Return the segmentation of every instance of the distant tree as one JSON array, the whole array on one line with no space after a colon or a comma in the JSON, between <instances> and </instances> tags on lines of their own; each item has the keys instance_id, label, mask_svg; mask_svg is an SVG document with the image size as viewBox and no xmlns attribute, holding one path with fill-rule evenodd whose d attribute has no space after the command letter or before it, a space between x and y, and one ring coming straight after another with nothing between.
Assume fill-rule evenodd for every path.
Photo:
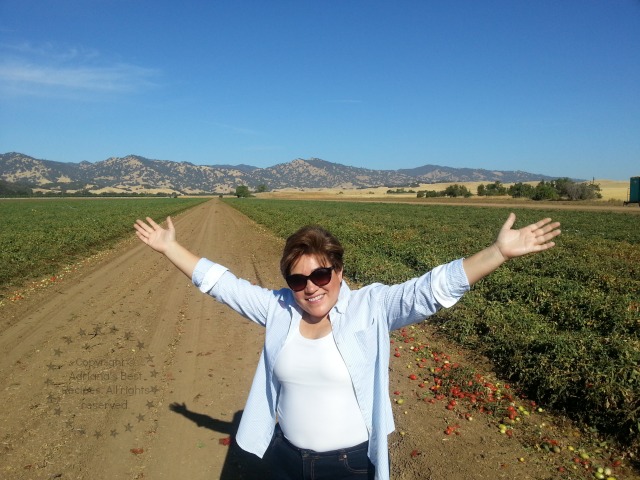
<instances>
[{"instance_id":1,"label":"distant tree","mask_svg":"<svg viewBox=\"0 0 640 480\"><path fill-rule=\"evenodd\" d=\"M261 184L257 186L255 190L256 193L260 193L267 192L268 190L268 188L266 184Z\"/></svg>"},{"instance_id":2,"label":"distant tree","mask_svg":"<svg viewBox=\"0 0 640 480\"><path fill-rule=\"evenodd\" d=\"M477 195L480 196L484 196L486 193L486 187L484 184L480 184L477 188Z\"/></svg>"},{"instance_id":3,"label":"distant tree","mask_svg":"<svg viewBox=\"0 0 640 480\"><path fill-rule=\"evenodd\" d=\"M410 189L408 190L407 190L404 188L398 188L394 190L392 189L387 190L386 194L401 194L412 193L416 193L415 191Z\"/></svg>"},{"instance_id":4,"label":"distant tree","mask_svg":"<svg viewBox=\"0 0 640 480\"><path fill-rule=\"evenodd\" d=\"M250 192L248 186L244 185L240 186L237 186L236 189L235 193L236 197L241 198L251 197L250 196Z\"/></svg>"},{"instance_id":5,"label":"distant tree","mask_svg":"<svg viewBox=\"0 0 640 480\"><path fill-rule=\"evenodd\" d=\"M531 198L534 200L556 200L560 197L557 191L553 182L548 182L542 181L535 187L533 196Z\"/></svg>"},{"instance_id":6,"label":"distant tree","mask_svg":"<svg viewBox=\"0 0 640 480\"><path fill-rule=\"evenodd\" d=\"M602 199L602 197L601 188L599 184L591 183L587 185L590 190L592 190L593 194L598 199Z\"/></svg>"},{"instance_id":7,"label":"distant tree","mask_svg":"<svg viewBox=\"0 0 640 480\"><path fill-rule=\"evenodd\" d=\"M441 197L445 196L444 191L426 190L422 190L424 191L418 191L417 194L417 198L430 198Z\"/></svg>"},{"instance_id":8,"label":"distant tree","mask_svg":"<svg viewBox=\"0 0 640 480\"><path fill-rule=\"evenodd\" d=\"M571 200L590 200L602 198L602 194L600 192L600 185L592 183L588 184L584 183L573 183L566 186L566 193L567 197Z\"/></svg>"},{"instance_id":9,"label":"distant tree","mask_svg":"<svg viewBox=\"0 0 640 480\"><path fill-rule=\"evenodd\" d=\"M463 197L467 198L473 195L468 189L468 188L462 185L455 184L449 186L443 191L444 195L452 197Z\"/></svg>"},{"instance_id":10,"label":"distant tree","mask_svg":"<svg viewBox=\"0 0 640 480\"><path fill-rule=\"evenodd\" d=\"M530 184L525 184L521 182L519 182L508 188L508 194L515 198L532 198L536 189Z\"/></svg>"},{"instance_id":11,"label":"distant tree","mask_svg":"<svg viewBox=\"0 0 640 480\"><path fill-rule=\"evenodd\" d=\"M551 183L555 188L557 192L560 197L570 198L570 193L569 195L570 190L574 190L575 183L567 177L562 177L564 178L559 178L551 182Z\"/></svg>"},{"instance_id":12,"label":"distant tree","mask_svg":"<svg viewBox=\"0 0 640 480\"><path fill-rule=\"evenodd\" d=\"M496 181L492 184L488 184L486 187L485 191L485 195L490 196L499 196L506 195L507 191L506 187L503 186L501 182L497 181Z\"/></svg>"}]
</instances>

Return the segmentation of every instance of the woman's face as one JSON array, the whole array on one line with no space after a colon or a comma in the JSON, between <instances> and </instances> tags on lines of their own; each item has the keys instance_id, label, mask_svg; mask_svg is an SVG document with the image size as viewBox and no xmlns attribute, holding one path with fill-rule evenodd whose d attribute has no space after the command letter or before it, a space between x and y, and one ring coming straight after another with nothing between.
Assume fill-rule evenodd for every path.
<instances>
[{"instance_id":1,"label":"woman's face","mask_svg":"<svg viewBox=\"0 0 640 480\"><path fill-rule=\"evenodd\" d=\"M311 280L307 280L306 287L302 290L294 293L295 299L298 304L309 316L309 320L316 322L325 318L333 307L337 302L342 278L342 271L333 270L330 283L320 287L314 284ZM332 265L324 264L320 263L316 257L311 255L303 255L292 265L290 274L301 274L307 276L311 274L315 269L325 267L331 267Z\"/></svg>"}]
</instances>

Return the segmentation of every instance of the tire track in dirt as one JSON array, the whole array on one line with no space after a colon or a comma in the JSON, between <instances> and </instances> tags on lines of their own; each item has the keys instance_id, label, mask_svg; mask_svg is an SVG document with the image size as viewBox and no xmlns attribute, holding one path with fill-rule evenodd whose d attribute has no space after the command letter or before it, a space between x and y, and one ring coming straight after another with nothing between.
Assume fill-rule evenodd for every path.
<instances>
[{"instance_id":1,"label":"tire track in dirt","mask_svg":"<svg viewBox=\"0 0 640 480\"><path fill-rule=\"evenodd\" d=\"M191 478L257 478L257 460L247 454L243 455L234 447L223 446L219 442L233 435L248 392L263 340L263 330L193 288L186 311L191 312L181 325L175 350L174 359L168 367L167 405L175 405L174 410L162 409L157 439L151 452L153 460L144 467L150 478L183 478L186 470ZM219 203L205 215L204 222L194 228L195 239L190 248L228 266L238 275L252 281L257 277L251 255L246 254L245 247L251 248L254 225L225 205ZM179 234L183 230L182 225L176 224Z\"/></svg>"}]
</instances>

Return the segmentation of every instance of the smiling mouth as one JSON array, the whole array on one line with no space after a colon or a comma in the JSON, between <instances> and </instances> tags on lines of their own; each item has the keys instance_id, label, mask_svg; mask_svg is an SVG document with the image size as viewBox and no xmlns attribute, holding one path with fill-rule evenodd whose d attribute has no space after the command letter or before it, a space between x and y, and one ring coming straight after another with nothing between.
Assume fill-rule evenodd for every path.
<instances>
[{"instance_id":1,"label":"smiling mouth","mask_svg":"<svg viewBox=\"0 0 640 480\"><path fill-rule=\"evenodd\" d=\"M321 300L324 295L325 294L321 294L313 297L308 298L307 301L311 303L315 303Z\"/></svg>"}]
</instances>

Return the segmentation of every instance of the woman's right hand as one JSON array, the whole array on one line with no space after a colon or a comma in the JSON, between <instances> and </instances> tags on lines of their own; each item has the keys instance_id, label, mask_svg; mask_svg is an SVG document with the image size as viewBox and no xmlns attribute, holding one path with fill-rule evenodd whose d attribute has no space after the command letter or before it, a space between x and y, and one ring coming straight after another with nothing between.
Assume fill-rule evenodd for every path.
<instances>
[{"instance_id":1,"label":"woman's right hand","mask_svg":"<svg viewBox=\"0 0 640 480\"><path fill-rule=\"evenodd\" d=\"M136 230L136 234L140 240L158 252L165 254L172 243L176 241L176 232L172 221L170 217L167 217L167 229L163 228L152 219L150 217L146 217L146 222L139 219L136 220L134 227Z\"/></svg>"},{"instance_id":2,"label":"woman's right hand","mask_svg":"<svg viewBox=\"0 0 640 480\"><path fill-rule=\"evenodd\" d=\"M134 225L138 238L157 252L164 254L177 268L190 278L192 277L194 270L200 258L179 244L176 239L176 232L171 218L167 216L167 227L163 228L153 221L151 218L147 217L145 222L138 219Z\"/></svg>"}]
</instances>

